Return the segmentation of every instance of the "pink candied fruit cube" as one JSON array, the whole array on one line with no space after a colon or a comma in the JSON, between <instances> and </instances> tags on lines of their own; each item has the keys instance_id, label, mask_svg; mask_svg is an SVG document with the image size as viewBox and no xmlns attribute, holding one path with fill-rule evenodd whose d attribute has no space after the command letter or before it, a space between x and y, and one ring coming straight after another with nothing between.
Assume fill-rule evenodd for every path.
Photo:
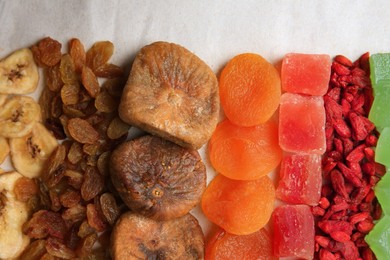
<instances>
[{"instance_id":1,"label":"pink candied fruit cube","mask_svg":"<svg viewBox=\"0 0 390 260\"><path fill-rule=\"evenodd\" d=\"M281 79L282 89L286 92L310 95L323 96L327 91L330 78L331 68L331 59L329 55L325 54L311 54L289 53L283 57L281 72Z\"/></svg>"},{"instance_id":2,"label":"pink candied fruit cube","mask_svg":"<svg viewBox=\"0 0 390 260\"><path fill-rule=\"evenodd\" d=\"M306 96L298 94L284 93L281 97L279 116L279 146L285 151L295 153L324 154L326 148L325 127L325 111L323 98L318 96Z\"/></svg>"},{"instance_id":3,"label":"pink candied fruit cube","mask_svg":"<svg viewBox=\"0 0 390 260\"><path fill-rule=\"evenodd\" d=\"M315 154L306 154L302 155L296 154L291 155L286 155L282 160L280 170L280 178L276 192L277 198L291 204L298 204L317 205L320 199L322 182L322 174L321 155Z\"/></svg>"},{"instance_id":4,"label":"pink candied fruit cube","mask_svg":"<svg viewBox=\"0 0 390 260\"><path fill-rule=\"evenodd\" d=\"M280 257L296 257L306 259L313 259L315 243L314 238L315 234L314 223L314 218L308 205L281 205L275 209L272 216L274 233L274 243L273 245L274 255Z\"/></svg>"}]
</instances>

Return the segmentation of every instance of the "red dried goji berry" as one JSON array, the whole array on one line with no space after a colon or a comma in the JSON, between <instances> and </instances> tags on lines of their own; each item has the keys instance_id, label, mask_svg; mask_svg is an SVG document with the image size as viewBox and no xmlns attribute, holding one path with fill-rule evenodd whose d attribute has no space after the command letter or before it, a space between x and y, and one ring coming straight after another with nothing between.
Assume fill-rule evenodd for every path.
<instances>
[{"instance_id":1,"label":"red dried goji berry","mask_svg":"<svg viewBox=\"0 0 390 260\"><path fill-rule=\"evenodd\" d=\"M349 68L345 66L340 63L336 62L333 62L331 68L336 74L340 76L345 75L349 75L351 72Z\"/></svg>"},{"instance_id":2,"label":"red dried goji berry","mask_svg":"<svg viewBox=\"0 0 390 260\"><path fill-rule=\"evenodd\" d=\"M366 146L371 147L373 147L377 145L378 137L373 134L369 135L368 135L365 140L365 142Z\"/></svg>"},{"instance_id":3,"label":"red dried goji berry","mask_svg":"<svg viewBox=\"0 0 390 260\"><path fill-rule=\"evenodd\" d=\"M323 231L328 234L335 231L342 231L348 234L349 235L351 235L353 230L353 227L350 222L338 220L325 220L323 221L319 221L318 223L318 227Z\"/></svg>"},{"instance_id":4,"label":"red dried goji berry","mask_svg":"<svg viewBox=\"0 0 390 260\"><path fill-rule=\"evenodd\" d=\"M370 191L371 190L371 186L367 185L365 180L362 183L362 187L357 188L352 196L352 202L358 204L363 201L363 200L367 195Z\"/></svg>"},{"instance_id":5,"label":"red dried goji berry","mask_svg":"<svg viewBox=\"0 0 390 260\"><path fill-rule=\"evenodd\" d=\"M328 208L330 204L329 200L325 197L321 197L318 204L320 204L318 205L324 209L327 209Z\"/></svg>"},{"instance_id":6,"label":"red dried goji berry","mask_svg":"<svg viewBox=\"0 0 390 260\"><path fill-rule=\"evenodd\" d=\"M362 185L361 179L358 178L355 173L344 164L340 162L337 165L341 172L348 181L356 187L361 187Z\"/></svg>"},{"instance_id":7,"label":"red dried goji berry","mask_svg":"<svg viewBox=\"0 0 390 260\"><path fill-rule=\"evenodd\" d=\"M342 139L343 143L344 151L344 155L347 155L348 154L353 150L354 144L352 140L348 138L344 138Z\"/></svg>"},{"instance_id":8,"label":"red dried goji berry","mask_svg":"<svg viewBox=\"0 0 390 260\"><path fill-rule=\"evenodd\" d=\"M343 65L348 67L352 67L353 66L353 62L349 59L346 57L342 55L336 55L334 58L334 62L337 62Z\"/></svg>"},{"instance_id":9,"label":"red dried goji berry","mask_svg":"<svg viewBox=\"0 0 390 260\"><path fill-rule=\"evenodd\" d=\"M381 175L379 176L383 176L386 172L387 171L385 166L379 163L375 162L375 170L376 174Z\"/></svg>"},{"instance_id":10,"label":"red dried goji berry","mask_svg":"<svg viewBox=\"0 0 390 260\"><path fill-rule=\"evenodd\" d=\"M364 150L365 155L368 161L374 162L375 160L375 151L370 147L366 147Z\"/></svg>"},{"instance_id":11,"label":"red dried goji berry","mask_svg":"<svg viewBox=\"0 0 390 260\"><path fill-rule=\"evenodd\" d=\"M365 71L366 75L369 75L370 74L369 57L370 56L369 52L367 52L363 54L359 57L358 61L359 61L360 68L361 68Z\"/></svg>"},{"instance_id":12,"label":"red dried goji berry","mask_svg":"<svg viewBox=\"0 0 390 260\"><path fill-rule=\"evenodd\" d=\"M338 259L333 253L326 249L322 248L319 252L319 259L322 260L336 260Z\"/></svg>"},{"instance_id":13,"label":"red dried goji berry","mask_svg":"<svg viewBox=\"0 0 390 260\"><path fill-rule=\"evenodd\" d=\"M319 217L324 215L325 213L325 209L321 208L323 207L317 206L315 206L311 208L312 213L315 217Z\"/></svg>"},{"instance_id":14,"label":"red dried goji berry","mask_svg":"<svg viewBox=\"0 0 390 260\"><path fill-rule=\"evenodd\" d=\"M347 241L343 243L343 246L341 250L340 249L341 253L346 260L355 260L359 258L359 253L358 249L355 245L354 242L350 241Z\"/></svg>"},{"instance_id":15,"label":"red dried goji berry","mask_svg":"<svg viewBox=\"0 0 390 260\"><path fill-rule=\"evenodd\" d=\"M358 222L363 221L368 218L369 214L370 216L369 212L359 212L361 213L357 213L349 217L348 221L353 225L357 224Z\"/></svg>"},{"instance_id":16,"label":"red dried goji berry","mask_svg":"<svg viewBox=\"0 0 390 260\"><path fill-rule=\"evenodd\" d=\"M330 89L323 98L328 97L332 99L338 103L340 99L341 89L337 87L336 88ZM325 104L325 99L324 102Z\"/></svg>"},{"instance_id":17,"label":"red dried goji berry","mask_svg":"<svg viewBox=\"0 0 390 260\"><path fill-rule=\"evenodd\" d=\"M367 248L363 248L362 251L362 256L364 260L372 260L377 259L374 256L373 252L372 251L369 247L365 247Z\"/></svg>"},{"instance_id":18,"label":"red dried goji berry","mask_svg":"<svg viewBox=\"0 0 390 260\"><path fill-rule=\"evenodd\" d=\"M350 235L349 235L346 233L342 231L334 231L330 233L330 236L335 240L341 242L345 242L350 240L351 239Z\"/></svg>"},{"instance_id":19,"label":"red dried goji berry","mask_svg":"<svg viewBox=\"0 0 390 260\"><path fill-rule=\"evenodd\" d=\"M316 243L317 243L321 246L325 248L328 247L328 246L330 242L330 238L323 236L320 235L316 235L315 238Z\"/></svg>"},{"instance_id":20,"label":"red dried goji berry","mask_svg":"<svg viewBox=\"0 0 390 260\"><path fill-rule=\"evenodd\" d=\"M375 163L371 162L364 162L361 167L363 173L367 175L371 175L369 176L375 175Z\"/></svg>"},{"instance_id":21,"label":"red dried goji berry","mask_svg":"<svg viewBox=\"0 0 390 260\"><path fill-rule=\"evenodd\" d=\"M346 160L352 162L360 162L365 156L364 152L363 151L366 146L365 144L362 144L356 147L346 156Z\"/></svg>"},{"instance_id":22,"label":"red dried goji berry","mask_svg":"<svg viewBox=\"0 0 390 260\"><path fill-rule=\"evenodd\" d=\"M351 131L347 124L343 119L339 118L340 119L334 119L333 121L333 125L334 129L337 133L339 135L344 138L350 138L351 136Z\"/></svg>"},{"instance_id":23,"label":"red dried goji berry","mask_svg":"<svg viewBox=\"0 0 390 260\"><path fill-rule=\"evenodd\" d=\"M339 194L346 199L350 200L349 199L349 196L346 190L345 185L345 181L343 176L341 172L337 170L332 170L330 174L330 175L332 186L336 193Z\"/></svg>"},{"instance_id":24,"label":"red dried goji berry","mask_svg":"<svg viewBox=\"0 0 390 260\"><path fill-rule=\"evenodd\" d=\"M338 138L334 138L333 143L334 141L334 149L341 154L343 154L344 151L343 144L342 140Z\"/></svg>"}]
</instances>

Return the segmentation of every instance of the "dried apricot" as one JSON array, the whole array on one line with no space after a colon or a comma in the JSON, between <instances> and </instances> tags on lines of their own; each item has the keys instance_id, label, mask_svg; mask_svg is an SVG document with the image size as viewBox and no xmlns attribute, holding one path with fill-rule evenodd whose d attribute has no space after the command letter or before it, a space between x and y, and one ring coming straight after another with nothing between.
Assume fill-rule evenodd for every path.
<instances>
[{"instance_id":1,"label":"dried apricot","mask_svg":"<svg viewBox=\"0 0 390 260\"><path fill-rule=\"evenodd\" d=\"M243 126L252 126L266 122L274 113L278 107L281 94L281 86L279 73L272 64L259 55L251 53L245 53L237 56L230 60L223 69L220 76L219 87L221 104L227 117L235 124Z\"/></svg>"},{"instance_id":2,"label":"dried apricot","mask_svg":"<svg viewBox=\"0 0 390 260\"><path fill-rule=\"evenodd\" d=\"M229 120L224 120L218 124L209 142L209 155L211 163L216 171L230 178L240 180L250 180L257 179L271 172L280 163L282 156L282 151L278 143L278 135L277 124L272 121L267 121L266 123L250 127L243 127L232 124Z\"/></svg>"},{"instance_id":3,"label":"dried apricot","mask_svg":"<svg viewBox=\"0 0 390 260\"><path fill-rule=\"evenodd\" d=\"M264 176L259 179L249 181L233 180L219 174L211 181L203 194L201 204L204 213L210 221L225 229L227 232L238 235L246 235L257 231L265 226L270 219L273 209L275 197L275 189L271 180L268 176Z\"/></svg>"},{"instance_id":4,"label":"dried apricot","mask_svg":"<svg viewBox=\"0 0 390 260\"><path fill-rule=\"evenodd\" d=\"M234 235L227 232L220 227L212 236L211 239L207 242L205 252L205 260L211 260L216 259L220 260L239 259L275 260L277 258L273 256L272 249L272 241L269 232L264 228L261 229L249 235Z\"/></svg>"}]
</instances>

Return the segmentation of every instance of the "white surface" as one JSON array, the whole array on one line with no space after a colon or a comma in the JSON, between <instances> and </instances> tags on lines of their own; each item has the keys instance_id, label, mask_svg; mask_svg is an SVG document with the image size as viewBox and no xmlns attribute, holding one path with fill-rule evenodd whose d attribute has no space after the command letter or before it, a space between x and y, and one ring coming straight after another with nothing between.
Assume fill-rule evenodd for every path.
<instances>
[{"instance_id":1,"label":"white surface","mask_svg":"<svg viewBox=\"0 0 390 260\"><path fill-rule=\"evenodd\" d=\"M239 53L248 52L258 53L276 65L286 53L290 52L338 54L342 54L354 60L367 50L371 53L382 52L390 52L390 2L385 0L377 1L284 1L280 0L224 1L200 0L194 1L174 0L164 1L160 0L138 1L133 0L111 1L106 0L94 1L66 0L58 1L48 0L10 1L0 0L0 57L4 57L12 51L18 48L29 46L45 36L49 36L60 41L65 51L69 38L78 37L88 49L94 41L109 40L113 42L116 49L112 62L119 65L124 65L128 70L137 51L143 46L157 40L174 42L182 45L193 52L206 62L217 74L228 60ZM207 234L209 225L198 208L194 211ZM10 165L8 161L0 167L9 169ZM209 180L215 175L209 167ZM200 150L206 161L204 148Z\"/></svg>"}]
</instances>

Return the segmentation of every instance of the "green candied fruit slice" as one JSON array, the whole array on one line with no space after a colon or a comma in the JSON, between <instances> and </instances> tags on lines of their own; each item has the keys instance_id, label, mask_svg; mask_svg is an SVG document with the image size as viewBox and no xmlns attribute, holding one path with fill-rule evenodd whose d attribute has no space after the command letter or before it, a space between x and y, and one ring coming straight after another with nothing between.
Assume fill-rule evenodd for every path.
<instances>
[{"instance_id":1,"label":"green candied fruit slice","mask_svg":"<svg viewBox=\"0 0 390 260\"><path fill-rule=\"evenodd\" d=\"M373 89L373 93L374 97L381 95L381 93L387 91L385 90L390 88L390 79L386 80L382 80L375 84L372 84Z\"/></svg>"},{"instance_id":2,"label":"green candied fruit slice","mask_svg":"<svg viewBox=\"0 0 390 260\"><path fill-rule=\"evenodd\" d=\"M390 108L390 88L382 88L379 93L376 94L369 113L369 120L374 123L378 130L381 131L386 127L390 127L390 118L389 114Z\"/></svg>"},{"instance_id":3,"label":"green candied fruit slice","mask_svg":"<svg viewBox=\"0 0 390 260\"><path fill-rule=\"evenodd\" d=\"M375 161L384 165L387 167L390 167L390 127L386 127L384 128L383 128L379 137L375 151Z\"/></svg>"},{"instance_id":4,"label":"green candied fruit slice","mask_svg":"<svg viewBox=\"0 0 390 260\"><path fill-rule=\"evenodd\" d=\"M378 53L376 54L372 54L369 59L370 69L370 76L373 87L374 86L379 82L383 80L390 80L390 53Z\"/></svg>"},{"instance_id":5,"label":"green candied fruit slice","mask_svg":"<svg viewBox=\"0 0 390 260\"><path fill-rule=\"evenodd\" d=\"M378 260L385 259L389 259L390 253L390 216L385 216L380 219L374 226L374 227L370 232L369 234L365 236L365 241L367 242L371 249L374 253Z\"/></svg>"},{"instance_id":6,"label":"green candied fruit slice","mask_svg":"<svg viewBox=\"0 0 390 260\"><path fill-rule=\"evenodd\" d=\"M390 172L387 172L375 186L374 189L375 194L381 206L382 210L384 214L390 216L390 199L389 201L390 195Z\"/></svg>"}]
</instances>

